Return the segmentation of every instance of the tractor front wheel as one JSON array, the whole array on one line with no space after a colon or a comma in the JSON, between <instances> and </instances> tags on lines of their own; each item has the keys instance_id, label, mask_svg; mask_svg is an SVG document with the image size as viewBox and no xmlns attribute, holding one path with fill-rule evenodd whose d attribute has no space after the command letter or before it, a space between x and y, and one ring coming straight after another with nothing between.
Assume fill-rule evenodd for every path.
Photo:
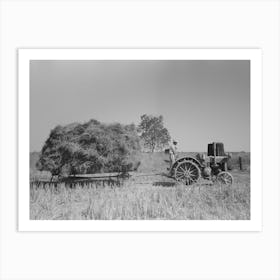
<instances>
[{"instance_id":1,"label":"tractor front wheel","mask_svg":"<svg viewBox=\"0 0 280 280\"><path fill-rule=\"evenodd\" d=\"M228 172L221 172L217 175L217 179L216 177L218 183L226 185L232 185L233 183L233 176Z\"/></svg>"}]
</instances>

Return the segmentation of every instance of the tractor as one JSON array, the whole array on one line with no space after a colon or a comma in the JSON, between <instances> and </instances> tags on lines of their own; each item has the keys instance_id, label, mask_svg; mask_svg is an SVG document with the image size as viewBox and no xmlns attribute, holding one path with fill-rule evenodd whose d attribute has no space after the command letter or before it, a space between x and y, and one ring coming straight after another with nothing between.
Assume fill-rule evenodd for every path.
<instances>
[{"instance_id":1,"label":"tractor","mask_svg":"<svg viewBox=\"0 0 280 280\"><path fill-rule=\"evenodd\" d=\"M170 172L171 175L174 179L187 185L191 185L197 182L201 178L214 182L226 185L232 185L233 181L233 177L227 170L228 162L230 158L230 154L225 154L224 149L223 143L215 142L208 144L208 150L207 154L199 154L195 157L183 157L176 160L172 166Z\"/></svg>"}]
</instances>

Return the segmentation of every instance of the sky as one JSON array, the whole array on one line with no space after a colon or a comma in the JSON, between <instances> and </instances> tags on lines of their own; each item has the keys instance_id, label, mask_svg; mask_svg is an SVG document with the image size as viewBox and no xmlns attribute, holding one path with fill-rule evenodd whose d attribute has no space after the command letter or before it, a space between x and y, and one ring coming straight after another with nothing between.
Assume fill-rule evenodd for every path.
<instances>
[{"instance_id":1,"label":"sky","mask_svg":"<svg viewBox=\"0 0 280 280\"><path fill-rule=\"evenodd\" d=\"M226 152L243 151L250 151L250 61L242 60L196 60L126 61L102 61L86 60L82 61L60 60L31 60L30 65L30 151L40 151L50 132L57 125L63 125L75 122L86 122L93 118L106 123L119 122L125 124L132 123L139 124L140 116L144 114L163 116L165 125L169 131L172 138L178 141L178 150L188 152L203 152L207 150L207 144L213 142L224 142Z\"/></svg>"}]
</instances>

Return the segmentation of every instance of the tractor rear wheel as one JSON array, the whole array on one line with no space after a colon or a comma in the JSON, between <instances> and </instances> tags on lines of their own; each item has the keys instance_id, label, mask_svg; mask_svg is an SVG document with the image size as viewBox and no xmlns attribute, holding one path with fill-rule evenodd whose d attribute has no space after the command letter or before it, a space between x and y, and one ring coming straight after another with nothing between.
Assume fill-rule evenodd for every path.
<instances>
[{"instance_id":1,"label":"tractor rear wheel","mask_svg":"<svg viewBox=\"0 0 280 280\"><path fill-rule=\"evenodd\" d=\"M198 165L191 161L182 161L184 162L180 162L174 171L174 176L177 181L185 183L186 185L190 185L195 183L200 177L200 169L198 166Z\"/></svg>"},{"instance_id":2,"label":"tractor rear wheel","mask_svg":"<svg viewBox=\"0 0 280 280\"><path fill-rule=\"evenodd\" d=\"M233 176L228 172L221 172L217 175L217 179L216 177L218 183L226 185L232 185L233 183Z\"/></svg>"}]
</instances>

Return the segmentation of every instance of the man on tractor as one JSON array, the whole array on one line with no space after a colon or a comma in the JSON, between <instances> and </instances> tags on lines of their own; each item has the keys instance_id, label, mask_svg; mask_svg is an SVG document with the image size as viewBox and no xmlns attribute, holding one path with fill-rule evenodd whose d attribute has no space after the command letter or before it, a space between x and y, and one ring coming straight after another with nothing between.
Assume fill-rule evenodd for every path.
<instances>
[{"instance_id":1,"label":"man on tractor","mask_svg":"<svg viewBox=\"0 0 280 280\"><path fill-rule=\"evenodd\" d=\"M169 150L170 166L170 171L172 167L176 160L177 152L177 144L178 142L173 139L172 143L170 145Z\"/></svg>"}]
</instances>

